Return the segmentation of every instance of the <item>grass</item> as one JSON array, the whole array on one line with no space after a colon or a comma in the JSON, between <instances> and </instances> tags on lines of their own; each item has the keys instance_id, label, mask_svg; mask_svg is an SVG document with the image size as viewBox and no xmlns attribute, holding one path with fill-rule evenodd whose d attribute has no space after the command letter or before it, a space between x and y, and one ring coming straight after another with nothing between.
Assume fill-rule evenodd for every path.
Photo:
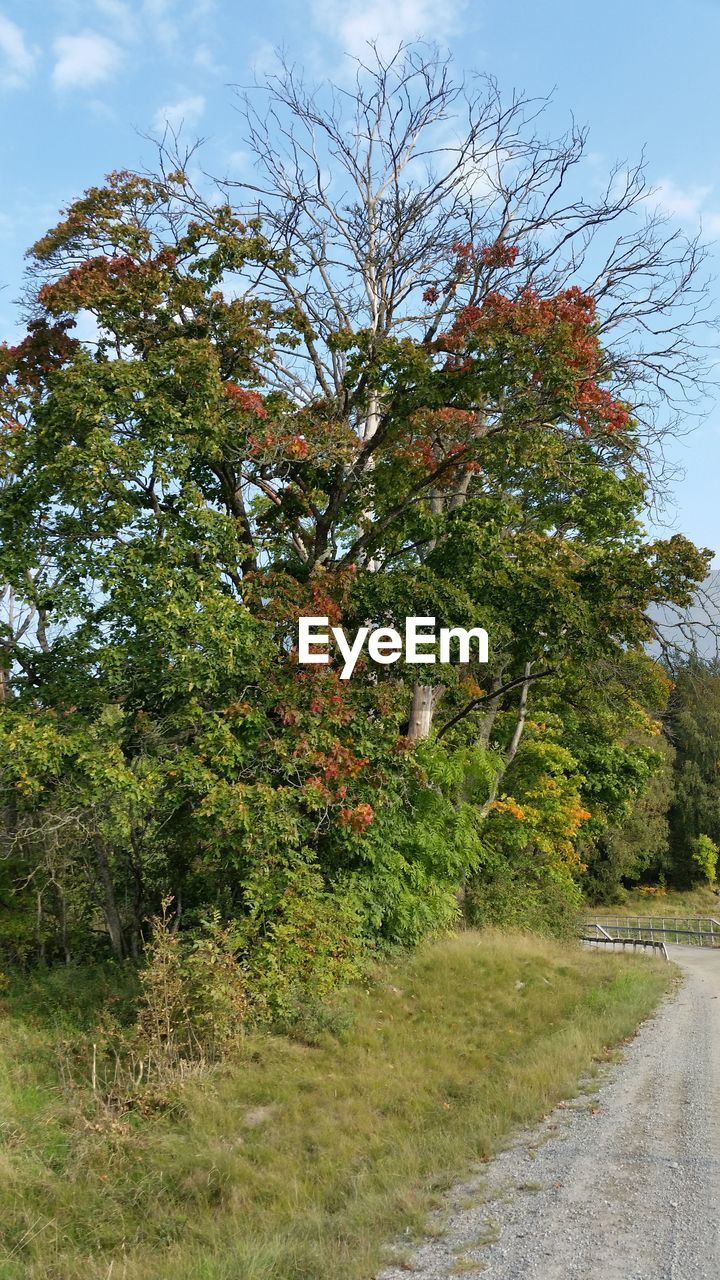
<instances>
[{"instance_id":1,"label":"grass","mask_svg":"<svg viewBox=\"0 0 720 1280\"><path fill-rule=\"evenodd\" d=\"M586 915L637 916L695 917L700 916L720 919L720 900L712 888L706 885L689 890L664 890L653 887L639 887L626 893L621 903L601 906L589 906L586 910Z\"/></svg>"},{"instance_id":2,"label":"grass","mask_svg":"<svg viewBox=\"0 0 720 1280\"><path fill-rule=\"evenodd\" d=\"M55 1065L55 1043L90 1022L107 992L107 975L56 973L30 980L4 998L0 1030L0 1280L246 1280L370 1280L387 1254L387 1242L422 1231L429 1209L441 1202L443 1190L489 1156L516 1126L534 1121L576 1090L578 1079L646 1017L671 981L672 969L649 960L600 955L532 937L470 933L423 947L412 956L378 970L372 982L345 996L339 1034L318 1033L313 1044L268 1034L249 1034L239 1060L177 1089L172 1109L163 1114L115 1116L94 1111L86 1092L62 1090Z\"/></svg>"}]
</instances>

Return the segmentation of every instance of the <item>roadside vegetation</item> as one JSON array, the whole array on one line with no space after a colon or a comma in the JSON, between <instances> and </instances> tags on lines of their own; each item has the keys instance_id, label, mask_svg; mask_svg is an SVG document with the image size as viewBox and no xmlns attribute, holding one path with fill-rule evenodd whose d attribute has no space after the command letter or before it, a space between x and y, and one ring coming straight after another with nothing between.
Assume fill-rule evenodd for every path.
<instances>
[{"instance_id":1,"label":"roadside vegetation","mask_svg":"<svg viewBox=\"0 0 720 1280\"><path fill-rule=\"evenodd\" d=\"M716 660L704 660L694 653L686 658L675 654L672 669L672 687L662 723L658 766L641 794L630 803L620 823L607 825L587 850L584 889L587 901L634 914L718 914L719 901L715 891L720 833L720 666Z\"/></svg>"},{"instance_id":2,"label":"roadside vegetation","mask_svg":"<svg viewBox=\"0 0 720 1280\"><path fill-rule=\"evenodd\" d=\"M127 1107L92 1091L92 1043L109 996L130 1011L136 996L105 967L69 972L59 969L11 983L2 1000L0 1030L0 1231L2 1280L167 1280L329 1280L370 1280L387 1251L387 1242L422 1230L426 1213L448 1185L491 1154L515 1126L534 1121L559 1100L649 1013L671 979L670 966L600 955L522 935L465 933L376 967L366 980L298 1021L289 1036L251 1030L223 1064L136 1091ZM71 1086L60 1070L74 1041L88 1048Z\"/></svg>"},{"instance_id":3,"label":"roadside vegetation","mask_svg":"<svg viewBox=\"0 0 720 1280\"><path fill-rule=\"evenodd\" d=\"M115 172L73 201L28 253L27 330L0 349L0 945L6 965L140 961L161 902L173 898L175 925L188 944L210 914L231 934L250 999L280 1008L346 982L374 949L414 945L464 921L567 933L587 891L607 899L650 867L663 874L670 781L663 727L673 682L668 666L647 653L666 613L689 608L707 574L710 554L680 534L658 540L645 531L658 441L702 379L704 353L694 336L706 286L702 247L653 214L642 166L621 168L589 204L576 187L587 142L583 129L545 138L537 105L477 77L462 85L438 52L420 43L388 56L372 49L351 91L309 90L290 66L239 107L263 193L225 182L194 188L199 158L165 139L153 173ZM337 666L298 663L298 618L321 616L351 635L363 624L403 631L407 616L434 617L436 628L485 628L489 662L371 665L364 655L346 682ZM713 850L692 844L678 853L677 869L707 876ZM443 144L450 118L457 145Z\"/></svg>"},{"instance_id":4,"label":"roadside vegetation","mask_svg":"<svg viewBox=\"0 0 720 1280\"><path fill-rule=\"evenodd\" d=\"M720 918L720 899L713 888L704 884L688 890L667 889L656 885L640 885L624 892L610 904L590 905L599 915L604 911L611 915L689 917L709 917Z\"/></svg>"},{"instance_id":5,"label":"roadside vegetation","mask_svg":"<svg viewBox=\"0 0 720 1280\"><path fill-rule=\"evenodd\" d=\"M167 134L152 172L115 171L69 204L29 251L24 333L0 348L0 1121L0 1224L6 1253L0 1280L351 1280L372 1275L384 1239L418 1226L434 1192L563 1095L651 1009L671 975L649 962L583 954L571 942L585 899L612 903L637 882L688 889L714 880L720 836L716 749L720 736L719 671L668 647L659 618L692 607L712 557L681 534L655 539L645 527L663 440L704 386L705 250L654 210L642 166L623 165L583 195L586 131L544 135L542 106L474 75L462 84L439 52L419 42L388 56L371 47L355 82L309 90L289 65L238 107L258 187L194 178L204 161ZM337 663L302 665L297 644L301 617L321 617L350 636L363 626L402 632L408 616L489 634L488 661L372 663L363 653L347 681Z\"/></svg>"}]
</instances>

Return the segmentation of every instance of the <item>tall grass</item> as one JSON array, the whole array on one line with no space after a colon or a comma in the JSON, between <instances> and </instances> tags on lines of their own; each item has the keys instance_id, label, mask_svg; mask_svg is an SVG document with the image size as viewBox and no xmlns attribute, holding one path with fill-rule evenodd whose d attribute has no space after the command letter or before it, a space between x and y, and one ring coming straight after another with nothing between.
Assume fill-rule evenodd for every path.
<instances>
[{"instance_id":1,"label":"tall grass","mask_svg":"<svg viewBox=\"0 0 720 1280\"><path fill-rule=\"evenodd\" d=\"M165 1114L115 1116L94 1111L83 1089L70 1097L60 1086L53 1056L55 1039L71 1034L82 1018L80 998L53 1012L40 982L6 1001L0 1029L0 1229L1 1280L298 1280L367 1280L374 1275L393 1236L421 1230L428 1209L447 1185L487 1158L514 1126L532 1121L575 1090L579 1076L648 1014L671 979L671 968L648 960L603 956L537 938L487 933L444 940L377 971L371 983L348 994L338 1006L294 1037L249 1034L236 1061L178 1087ZM61 980L53 975L49 987L57 1002Z\"/></svg>"},{"instance_id":2,"label":"tall grass","mask_svg":"<svg viewBox=\"0 0 720 1280\"><path fill-rule=\"evenodd\" d=\"M703 885L687 890L664 889L653 886L641 886L623 893L622 901L616 904L587 907L585 914L600 917L604 914L612 917L616 915L683 917L695 916L720 918L720 899L710 885Z\"/></svg>"}]
</instances>

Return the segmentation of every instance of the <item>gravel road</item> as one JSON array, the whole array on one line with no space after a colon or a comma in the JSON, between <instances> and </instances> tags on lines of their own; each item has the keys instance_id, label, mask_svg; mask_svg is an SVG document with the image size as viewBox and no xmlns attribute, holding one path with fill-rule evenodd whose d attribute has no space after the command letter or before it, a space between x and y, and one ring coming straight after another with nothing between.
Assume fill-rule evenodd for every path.
<instances>
[{"instance_id":1,"label":"gravel road","mask_svg":"<svg viewBox=\"0 0 720 1280\"><path fill-rule=\"evenodd\" d=\"M378 1280L441 1280L475 1273L489 1280L716 1280L720 1277L720 952L673 946L671 958L683 968L684 983L676 995L667 999L627 1048L620 1064L610 1068L582 1096L557 1108L539 1127L522 1135L452 1195L437 1238L428 1239L402 1266L384 1270Z\"/></svg>"}]
</instances>

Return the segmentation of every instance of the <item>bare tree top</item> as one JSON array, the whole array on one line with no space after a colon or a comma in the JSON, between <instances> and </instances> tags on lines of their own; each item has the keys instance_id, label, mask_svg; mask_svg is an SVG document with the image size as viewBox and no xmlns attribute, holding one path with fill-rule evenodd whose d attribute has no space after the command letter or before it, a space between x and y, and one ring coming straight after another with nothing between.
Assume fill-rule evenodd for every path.
<instances>
[{"instance_id":1,"label":"bare tree top","mask_svg":"<svg viewBox=\"0 0 720 1280\"><path fill-rule=\"evenodd\" d=\"M432 337L459 306L478 305L491 289L512 295L530 287L544 297L576 284L597 299L615 387L633 405L652 447L702 397L708 364L707 333L708 284L703 268L706 254L697 239L689 239L654 207L643 163L614 165L600 190L584 194L587 131L574 123L558 138L541 132L547 101L516 94L505 100L492 77L455 78L450 60L423 43L404 46L388 57L372 44L365 59L355 61L353 84L307 89L302 74L289 64L252 91L238 91L238 105L255 174L246 181L221 180L222 191L248 215L257 214L276 248L286 250L293 267L268 266L257 273L251 284L280 309L287 308L303 331L303 344L267 369L268 376L300 402L347 398L347 365L337 335L363 330L379 339L390 334ZM458 263L458 246L488 247L500 242L515 251L501 270L476 252L469 267Z\"/></svg>"}]
</instances>

